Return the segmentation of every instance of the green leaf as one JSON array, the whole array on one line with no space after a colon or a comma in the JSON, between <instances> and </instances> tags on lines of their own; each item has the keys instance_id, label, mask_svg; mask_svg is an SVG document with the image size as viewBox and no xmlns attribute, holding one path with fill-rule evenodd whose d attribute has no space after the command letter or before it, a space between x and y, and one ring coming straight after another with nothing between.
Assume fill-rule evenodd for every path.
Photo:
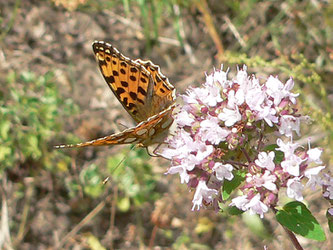
<instances>
[{"instance_id":1,"label":"green leaf","mask_svg":"<svg viewBox=\"0 0 333 250\"><path fill-rule=\"evenodd\" d=\"M243 220L252 233L258 236L263 239L266 239L270 237L270 236L266 228L265 228L263 220L257 215L256 214L244 213L242 216Z\"/></svg>"},{"instance_id":2,"label":"green leaf","mask_svg":"<svg viewBox=\"0 0 333 250\"><path fill-rule=\"evenodd\" d=\"M6 159L12 152L11 148L6 146L0 145L0 161L2 161Z\"/></svg>"},{"instance_id":3,"label":"green leaf","mask_svg":"<svg viewBox=\"0 0 333 250\"><path fill-rule=\"evenodd\" d=\"M11 124L9 120L2 120L0 123L0 136L3 140L7 140L8 136L8 133L10 129Z\"/></svg>"},{"instance_id":4,"label":"green leaf","mask_svg":"<svg viewBox=\"0 0 333 250\"><path fill-rule=\"evenodd\" d=\"M225 209L225 211L230 215L238 215L243 213L245 212L241 210L234 206L232 206Z\"/></svg>"},{"instance_id":5,"label":"green leaf","mask_svg":"<svg viewBox=\"0 0 333 250\"><path fill-rule=\"evenodd\" d=\"M207 217L200 217L198 221L198 223L194 229L195 233L197 234L201 234L211 232L213 231L215 225L214 225L213 221L212 221Z\"/></svg>"},{"instance_id":6,"label":"green leaf","mask_svg":"<svg viewBox=\"0 0 333 250\"><path fill-rule=\"evenodd\" d=\"M89 233L84 236L84 237L87 241L87 245L88 244L90 249L93 250L104 250L106 249L101 243L97 237L90 233Z\"/></svg>"},{"instance_id":7,"label":"green leaf","mask_svg":"<svg viewBox=\"0 0 333 250\"><path fill-rule=\"evenodd\" d=\"M222 196L223 200L227 200L232 192L233 191L244 181L245 177L245 173L246 172L237 171L233 172L234 176L234 177L231 181L225 180L223 185Z\"/></svg>"},{"instance_id":8,"label":"green leaf","mask_svg":"<svg viewBox=\"0 0 333 250\"><path fill-rule=\"evenodd\" d=\"M23 72L20 77L21 77L22 80L27 83L29 82L33 82L35 78L35 74L33 72L25 71L27 72Z\"/></svg>"},{"instance_id":9,"label":"green leaf","mask_svg":"<svg viewBox=\"0 0 333 250\"><path fill-rule=\"evenodd\" d=\"M287 228L294 233L299 234L306 238L313 239L319 241L323 241L327 239L322 228L318 222L315 218L303 203L296 201L288 203L284 206L282 210L279 210L276 214L276 218L279 223Z\"/></svg>"},{"instance_id":10,"label":"green leaf","mask_svg":"<svg viewBox=\"0 0 333 250\"><path fill-rule=\"evenodd\" d=\"M117 203L117 205L118 209L122 212L127 212L130 208L130 199L129 197L126 197L119 199Z\"/></svg>"}]
</instances>

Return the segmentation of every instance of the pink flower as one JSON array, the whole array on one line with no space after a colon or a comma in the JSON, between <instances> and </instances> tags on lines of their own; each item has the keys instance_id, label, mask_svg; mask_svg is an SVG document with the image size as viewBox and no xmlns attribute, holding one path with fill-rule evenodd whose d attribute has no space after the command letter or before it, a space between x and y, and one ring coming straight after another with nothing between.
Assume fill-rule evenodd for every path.
<instances>
[{"instance_id":1,"label":"pink flower","mask_svg":"<svg viewBox=\"0 0 333 250\"><path fill-rule=\"evenodd\" d=\"M259 159L255 160L256 165L262 168L265 168L271 171L273 171L275 167L275 165L273 161L275 156L275 153L270 151L268 155L266 152L261 152L258 154L258 158Z\"/></svg>"},{"instance_id":2,"label":"pink flower","mask_svg":"<svg viewBox=\"0 0 333 250\"><path fill-rule=\"evenodd\" d=\"M254 175L248 174L246 179L247 183L250 183L256 187L262 187L262 186L271 191L275 191L276 190L276 186L274 182L277 180L276 176L271 174L269 170L268 172L267 169L264 174L265 175L258 175L260 174Z\"/></svg>"},{"instance_id":3,"label":"pink flower","mask_svg":"<svg viewBox=\"0 0 333 250\"><path fill-rule=\"evenodd\" d=\"M267 105L262 108L258 110L258 116L257 120L259 120L264 119L269 126L272 127L273 125L273 123L277 123L278 121L278 117L276 115L276 110L269 105Z\"/></svg>"},{"instance_id":4,"label":"pink flower","mask_svg":"<svg viewBox=\"0 0 333 250\"><path fill-rule=\"evenodd\" d=\"M244 93L242 89L239 89L235 95L235 91L233 89L229 91L228 96L228 108L233 109L237 108L235 107L237 106L241 106L239 105L243 104L245 98Z\"/></svg>"},{"instance_id":5,"label":"pink flower","mask_svg":"<svg viewBox=\"0 0 333 250\"><path fill-rule=\"evenodd\" d=\"M322 150L317 148L305 150L292 141L293 133L300 135L300 124L308 118L297 113L296 100L297 95L290 92L295 84L291 78L284 84L276 77L270 76L266 82L260 83L258 78L254 76L249 77L246 66L238 70L236 78L228 81L228 73L222 70L216 70L206 77L206 82L199 88L191 88L182 96L183 104L175 119L177 129L167 141L167 148L161 151L162 156L171 160L171 165L166 174L179 174L182 183L186 183L190 189L195 189L192 210L199 209L205 204L216 205L220 200L224 179L233 182L237 171L245 173L246 179L238 188L244 194L231 200L231 204L244 211L263 216L268 211L268 207L278 205L280 189L286 187L288 196L299 201L303 199L302 192L304 187L301 182L305 177L308 181L306 186L313 188L318 185L323 187L325 197L333 198L333 178L320 178L320 173L324 166L311 167L315 164L321 164L321 157ZM277 149L270 137L279 136L276 140ZM282 141L282 137L289 137L287 142ZM265 152L268 147L271 151Z\"/></svg>"},{"instance_id":6,"label":"pink flower","mask_svg":"<svg viewBox=\"0 0 333 250\"><path fill-rule=\"evenodd\" d=\"M218 117L220 119L225 122L225 126L229 127L234 125L237 122L241 120L241 114L240 114L237 106L236 109L231 109L225 108L221 111L223 112L219 114Z\"/></svg>"},{"instance_id":7,"label":"pink flower","mask_svg":"<svg viewBox=\"0 0 333 250\"><path fill-rule=\"evenodd\" d=\"M201 140L204 141L208 141L215 145L219 144L221 141L225 141L226 137L230 134L230 131L221 127L219 124L219 119L215 117L209 116L204 120L200 123L200 128L199 135L201 136Z\"/></svg>"},{"instance_id":8,"label":"pink flower","mask_svg":"<svg viewBox=\"0 0 333 250\"><path fill-rule=\"evenodd\" d=\"M227 164L223 165L222 163L218 162L217 161L212 169L215 173L218 180L223 181L225 179L229 180L229 181L233 179L233 177L234 177L232 173L233 167L231 164Z\"/></svg>"},{"instance_id":9,"label":"pink flower","mask_svg":"<svg viewBox=\"0 0 333 250\"><path fill-rule=\"evenodd\" d=\"M177 125L182 127L187 126L191 126L194 122L195 121L194 116L190 113L184 110L182 110L177 114L176 119Z\"/></svg>"},{"instance_id":10,"label":"pink flower","mask_svg":"<svg viewBox=\"0 0 333 250\"><path fill-rule=\"evenodd\" d=\"M317 164L321 164L322 162L320 158L323 150L318 148L315 148L311 149L310 145L310 141L309 139L308 144L309 150L307 152L308 156L308 160L309 164L311 162L315 162Z\"/></svg>"},{"instance_id":11,"label":"pink flower","mask_svg":"<svg viewBox=\"0 0 333 250\"><path fill-rule=\"evenodd\" d=\"M231 86L232 84L232 82L227 79L228 69L225 73L222 69L223 69L223 66L221 66L221 70L214 70L214 72L206 77L206 85L215 85L220 87L220 91L221 89L225 89Z\"/></svg>"},{"instance_id":12,"label":"pink flower","mask_svg":"<svg viewBox=\"0 0 333 250\"><path fill-rule=\"evenodd\" d=\"M174 166L169 168L169 170L164 174L174 174L179 173L181 180L182 185L185 182L186 183L190 182L189 181L190 176L187 174L187 170L185 166L180 165L178 166Z\"/></svg>"},{"instance_id":13,"label":"pink flower","mask_svg":"<svg viewBox=\"0 0 333 250\"><path fill-rule=\"evenodd\" d=\"M291 175L295 176L299 176L300 172L300 165L304 160L303 160L299 157L294 154L292 155L291 155L285 160L281 162L281 166L285 172L289 173Z\"/></svg>"},{"instance_id":14,"label":"pink flower","mask_svg":"<svg viewBox=\"0 0 333 250\"><path fill-rule=\"evenodd\" d=\"M304 188L304 185L300 183L300 178L296 177L292 179L290 179L288 180L287 185L287 196L290 198L294 198L298 201L302 201L303 199L302 192Z\"/></svg>"},{"instance_id":15,"label":"pink flower","mask_svg":"<svg viewBox=\"0 0 333 250\"><path fill-rule=\"evenodd\" d=\"M329 174L325 174L324 177L324 182L323 184L325 187L324 191L323 196L324 197L330 200L333 200L333 177L328 175Z\"/></svg>"},{"instance_id":16,"label":"pink flower","mask_svg":"<svg viewBox=\"0 0 333 250\"><path fill-rule=\"evenodd\" d=\"M249 202L248 197L247 199L247 195L242 195L244 196L239 196L235 198L233 198L229 206L235 206L239 209L245 211L248 209L247 206L247 205Z\"/></svg>"},{"instance_id":17,"label":"pink flower","mask_svg":"<svg viewBox=\"0 0 333 250\"><path fill-rule=\"evenodd\" d=\"M274 100L274 106L278 106L283 98L289 98L294 105L295 103L295 97L299 96L296 94L290 93L290 90L294 87L294 83L291 77L285 85L276 77L270 76L266 83L267 91L266 89L267 94L273 98Z\"/></svg>"},{"instance_id":18,"label":"pink flower","mask_svg":"<svg viewBox=\"0 0 333 250\"><path fill-rule=\"evenodd\" d=\"M280 147L275 150L278 150L284 152L285 158L289 158L289 156L294 154L295 150L299 147L299 144L290 142L284 143L279 137L277 140L277 145Z\"/></svg>"},{"instance_id":19,"label":"pink flower","mask_svg":"<svg viewBox=\"0 0 333 250\"><path fill-rule=\"evenodd\" d=\"M258 194L255 196L254 196L246 206L246 208L250 210L250 214L259 214L261 219L262 217L263 219L265 213L268 211L268 207L264 203L260 201L260 195Z\"/></svg>"},{"instance_id":20,"label":"pink flower","mask_svg":"<svg viewBox=\"0 0 333 250\"><path fill-rule=\"evenodd\" d=\"M300 133L300 119L299 117L295 117L291 115L282 115L280 119L280 123L279 132L283 135L290 137L292 136L292 131L295 131L299 137Z\"/></svg>"},{"instance_id":21,"label":"pink flower","mask_svg":"<svg viewBox=\"0 0 333 250\"><path fill-rule=\"evenodd\" d=\"M315 190L316 185L321 186L323 184L323 180L322 179L319 175L320 171L326 167L324 166L319 166L314 168L308 169L304 172L304 175L309 179L306 185L307 186L311 186L309 187L313 190Z\"/></svg>"},{"instance_id":22,"label":"pink flower","mask_svg":"<svg viewBox=\"0 0 333 250\"><path fill-rule=\"evenodd\" d=\"M193 203L192 212L196 207L198 211L202 205L202 201L204 200L209 203L213 201L214 195L215 197L218 193L218 191L217 190L208 188L205 181L204 180L200 180L197 187L196 186L196 191L194 195L192 202Z\"/></svg>"}]
</instances>

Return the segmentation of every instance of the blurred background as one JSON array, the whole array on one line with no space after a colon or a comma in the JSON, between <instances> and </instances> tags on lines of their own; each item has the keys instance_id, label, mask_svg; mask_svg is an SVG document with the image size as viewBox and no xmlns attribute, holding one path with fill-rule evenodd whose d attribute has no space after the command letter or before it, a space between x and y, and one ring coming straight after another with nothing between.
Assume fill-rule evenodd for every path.
<instances>
[{"instance_id":1,"label":"blurred background","mask_svg":"<svg viewBox=\"0 0 333 250\"><path fill-rule=\"evenodd\" d=\"M272 213L267 214L264 220L245 214L234 218L211 210L191 211L193 195L177 176L164 176L169 164L166 160L149 157L145 150L126 146L57 150L52 146L64 143L75 143L111 134L124 128L118 124L133 125L132 120L109 89L100 73L90 45L95 39L109 42L125 55L133 59L149 60L161 66L161 70L181 94L190 86L198 86L205 81L205 75L224 64L224 69L230 68L230 76L235 75L238 66L247 65L249 74L255 74L263 80L270 75L277 75L284 82L292 75L296 84L294 91L300 93L299 106L301 113L311 115L313 122L302 129L304 137L295 139L307 146L306 137L312 137L312 147L318 146L324 149L323 160L329 170L332 164L333 134L332 108L333 102L333 31L333 6L331 1L274 1L240 0L236 1L198 0L124 0L120 1L94 0L0 0L0 145L1 209L0 248L11 249L146 249L262 249L266 245L271 249L292 249L291 244L281 226L276 223ZM328 203L321 198L321 191L306 194L307 204L326 231L327 242L317 242L299 237L302 247L332 249L332 240L329 236L325 216Z\"/></svg>"}]
</instances>

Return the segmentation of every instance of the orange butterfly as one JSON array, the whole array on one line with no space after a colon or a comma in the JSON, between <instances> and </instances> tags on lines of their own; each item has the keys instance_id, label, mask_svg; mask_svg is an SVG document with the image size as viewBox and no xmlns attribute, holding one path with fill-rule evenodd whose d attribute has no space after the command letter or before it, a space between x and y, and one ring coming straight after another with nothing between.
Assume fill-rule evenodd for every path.
<instances>
[{"instance_id":1,"label":"orange butterfly","mask_svg":"<svg viewBox=\"0 0 333 250\"><path fill-rule=\"evenodd\" d=\"M159 66L155 65L151 61L133 60L126 57L110 44L100 41L95 41L92 45L101 72L105 80L113 92L125 109L138 124L135 127L129 128L121 132L90 141L77 144L60 145L55 148L66 148L110 145L134 143L145 147L157 143L161 143L168 134L169 128L173 122L172 112L175 107L175 88L161 72Z\"/></svg>"}]
</instances>

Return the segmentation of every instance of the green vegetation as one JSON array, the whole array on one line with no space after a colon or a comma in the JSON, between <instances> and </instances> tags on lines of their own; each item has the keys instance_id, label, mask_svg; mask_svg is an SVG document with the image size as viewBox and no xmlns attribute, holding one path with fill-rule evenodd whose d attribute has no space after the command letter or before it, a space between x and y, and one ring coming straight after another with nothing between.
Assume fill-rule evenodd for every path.
<instances>
[{"instance_id":1,"label":"green vegetation","mask_svg":"<svg viewBox=\"0 0 333 250\"><path fill-rule=\"evenodd\" d=\"M37 168L37 166L57 171L54 164L55 161L63 162L68 162L68 157L60 151L55 152L50 144L53 136L61 130L59 109L63 111L63 115L71 115L74 111L71 99L66 104L59 95L53 73L49 72L42 76L37 76L32 72L23 72L19 75L11 71L1 83L0 96L0 150L1 172L9 168L18 170L17 167L22 167L22 165L32 170Z\"/></svg>"}]
</instances>

